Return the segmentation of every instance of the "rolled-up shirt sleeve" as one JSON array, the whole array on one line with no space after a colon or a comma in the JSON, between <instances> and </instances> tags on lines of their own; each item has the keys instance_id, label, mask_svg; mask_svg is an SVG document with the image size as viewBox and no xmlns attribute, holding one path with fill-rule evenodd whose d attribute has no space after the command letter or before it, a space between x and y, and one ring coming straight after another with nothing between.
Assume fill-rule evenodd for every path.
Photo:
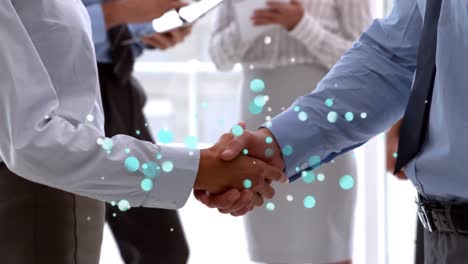
<instances>
[{"instance_id":1,"label":"rolled-up shirt sleeve","mask_svg":"<svg viewBox=\"0 0 468 264\"><path fill-rule=\"evenodd\" d=\"M287 147L288 151L283 153L286 166L286 172L289 177L297 178L302 170L318 167L322 163L328 162L336 156L362 144L374 136L384 131L399 119L403 115L410 92L414 73L422 19L415 1L397 0L391 14L386 18L374 21L354 45L337 63L311 94L298 98L290 108L273 119L268 126L283 149Z\"/></svg>"},{"instance_id":2,"label":"rolled-up shirt sleeve","mask_svg":"<svg viewBox=\"0 0 468 264\"><path fill-rule=\"evenodd\" d=\"M44 0L30 1L15 1L8 0L0 2L0 33L2 37L0 44L0 88L0 156L10 170L31 181L92 198L109 202L128 201L131 206L139 206L175 209L182 207L189 196L198 170L199 152L185 149L160 146L123 135L119 135L112 138L105 138L102 124L103 118L94 53L89 35L77 22L84 22L79 19L81 5L75 10L68 6L64 7L65 11L60 9L63 5L55 1ZM34 14L42 4L54 9L54 19L38 18ZM55 24L40 30L42 22ZM55 38L65 42L52 47ZM70 21L60 21L61 17L72 17ZM27 5L35 6L28 11ZM59 71L52 73L51 69Z\"/></svg>"}]
</instances>

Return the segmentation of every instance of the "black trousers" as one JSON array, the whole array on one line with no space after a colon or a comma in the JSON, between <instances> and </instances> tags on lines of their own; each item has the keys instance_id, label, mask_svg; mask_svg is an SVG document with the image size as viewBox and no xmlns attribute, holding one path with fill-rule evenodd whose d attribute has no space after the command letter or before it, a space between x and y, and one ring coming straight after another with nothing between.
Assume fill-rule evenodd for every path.
<instances>
[{"instance_id":1,"label":"black trousers","mask_svg":"<svg viewBox=\"0 0 468 264\"><path fill-rule=\"evenodd\" d=\"M0 263L9 264L99 264L104 218L104 203L99 201L66 192L29 181L11 172L4 163L0 163Z\"/></svg>"},{"instance_id":2,"label":"black trousers","mask_svg":"<svg viewBox=\"0 0 468 264\"><path fill-rule=\"evenodd\" d=\"M107 205L106 219L114 235L122 256L126 264L182 264L187 262L189 253L188 246L177 211L151 208L133 208L125 212L120 212L117 208ZM138 82L132 78L127 82L122 82L120 78L114 74L112 64L98 64L99 76L105 119L105 126L106 136L110 137L119 134L130 135L143 140L154 142L148 129L142 110L145 104L146 97ZM137 135L137 130L141 132Z\"/></svg>"}]
</instances>

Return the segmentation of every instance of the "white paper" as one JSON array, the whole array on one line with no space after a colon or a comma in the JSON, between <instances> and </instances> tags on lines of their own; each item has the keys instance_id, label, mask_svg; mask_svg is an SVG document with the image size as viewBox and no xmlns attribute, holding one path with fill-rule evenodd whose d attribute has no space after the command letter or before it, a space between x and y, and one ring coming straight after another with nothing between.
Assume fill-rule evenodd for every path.
<instances>
[{"instance_id":1,"label":"white paper","mask_svg":"<svg viewBox=\"0 0 468 264\"><path fill-rule=\"evenodd\" d=\"M245 43L250 43L260 35L270 30L281 26L277 25L255 26L252 21L251 18L255 10L260 9L264 9L268 8L266 4L268 0L245 0L241 1L237 1L233 3L235 13L242 41ZM290 0L275 0L275 1L288 3Z\"/></svg>"}]
</instances>

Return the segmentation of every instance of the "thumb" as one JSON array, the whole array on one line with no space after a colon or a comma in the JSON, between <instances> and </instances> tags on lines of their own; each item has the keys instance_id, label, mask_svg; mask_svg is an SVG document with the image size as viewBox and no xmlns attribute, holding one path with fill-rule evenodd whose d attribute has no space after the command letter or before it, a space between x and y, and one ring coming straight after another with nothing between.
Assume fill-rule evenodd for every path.
<instances>
[{"instance_id":1,"label":"thumb","mask_svg":"<svg viewBox=\"0 0 468 264\"><path fill-rule=\"evenodd\" d=\"M246 137L242 136L233 139L228 143L224 150L220 155L221 159L226 161L230 161L237 157L245 147L247 145L246 142Z\"/></svg>"}]
</instances>

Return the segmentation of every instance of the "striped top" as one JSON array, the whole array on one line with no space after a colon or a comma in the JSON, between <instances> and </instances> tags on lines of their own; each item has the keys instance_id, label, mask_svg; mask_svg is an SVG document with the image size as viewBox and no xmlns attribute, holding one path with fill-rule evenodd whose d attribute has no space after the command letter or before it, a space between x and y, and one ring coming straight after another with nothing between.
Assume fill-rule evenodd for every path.
<instances>
[{"instance_id":1,"label":"striped top","mask_svg":"<svg viewBox=\"0 0 468 264\"><path fill-rule=\"evenodd\" d=\"M234 64L239 63L251 68L256 67L271 67L287 65L297 63L311 63L318 64L326 68L331 68L344 52L349 49L371 20L369 0L302 0L305 12L299 23L290 31L278 26L259 36L252 43L242 43L232 2L243 0L227 0L219 8L211 40L210 55L219 70L229 70L233 68Z\"/></svg>"}]
</instances>

